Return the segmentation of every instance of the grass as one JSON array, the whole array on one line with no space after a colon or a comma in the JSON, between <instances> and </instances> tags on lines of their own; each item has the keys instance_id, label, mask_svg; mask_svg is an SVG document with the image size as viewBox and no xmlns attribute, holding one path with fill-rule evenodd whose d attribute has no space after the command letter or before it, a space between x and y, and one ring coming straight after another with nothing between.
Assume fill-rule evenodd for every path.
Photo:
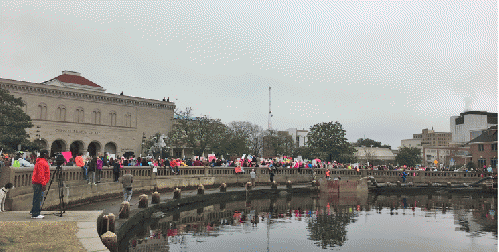
<instances>
[{"instance_id":1,"label":"grass","mask_svg":"<svg viewBox=\"0 0 499 252\"><path fill-rule=\"evenodd\" d=\"M76 236L77 228L76 222L60 221L28 221L24 222L0 222L0 252L37 251L86 251Z\"/></svg>"}]
</instances>

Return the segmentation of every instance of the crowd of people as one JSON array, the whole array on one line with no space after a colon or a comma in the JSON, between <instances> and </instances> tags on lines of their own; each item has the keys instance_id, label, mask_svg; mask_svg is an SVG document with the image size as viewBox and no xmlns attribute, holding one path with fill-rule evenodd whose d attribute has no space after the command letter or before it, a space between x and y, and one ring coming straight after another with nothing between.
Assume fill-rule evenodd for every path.
<instances>
[{"instance_id":1,"label":"crowd of people","mask_svg":"<svg viewBox=\"0 0 499 252\"><path fill-rule=\"evenodd\" d=\"M373 165L341 163L335 161L331 162L324 162L319 159L307 160L298 160L290 157L278 158L258 158L255 156L250 156L242 158L232 158L228 159L218 158L159 158L127 156L129 157L119 156L112 158L106 153L99 153L94 156L84 156L81 153L75 157L71 157L63 166L80 166L84 172L84 176L88 183L99 183L101 178L102 167L112 167L115 174L115 181L117 181L120 173L120 169L126 166L147 166L168 169L174 174L179 174L179 167L190 167L194 166L215 167L246 167L253 168L257 167L278 168L316 168L366 170L415 170L438 171L455 171L447 167L439 169L419 166L415 167L398 166L390 165ZM27 153L19 152L9 157L4 155L0 155L0 163L5 166L20 167L34 167L37 158L35 154L28 155ZM55 157L48 157L47 161L50 166L56 166ZM491 168L490 166L476 169L477 171L490 172ZM468 169L461 169L467 173Z\"/></svg>"}]
</instances>

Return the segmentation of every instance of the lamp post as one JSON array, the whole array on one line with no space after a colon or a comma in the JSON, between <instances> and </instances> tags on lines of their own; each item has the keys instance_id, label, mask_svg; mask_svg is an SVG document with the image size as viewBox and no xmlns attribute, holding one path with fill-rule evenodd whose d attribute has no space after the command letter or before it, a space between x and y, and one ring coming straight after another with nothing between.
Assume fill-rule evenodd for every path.
<instances>
[{"instance_id":1,"label":"lamp post","mask_svg":"<svg viewBox=\"0 0 499 252\"><path fill-rule=\"evenodd\" d=\"M146 138L145 133L144 131L143 134L141 146L141 154L142 156L144 146L144 142Z\"/></svg>"},{"instance_id":2,"label":"lamp post","mask_svg":"<svg viewBox=\"0 0 499 252\"><path fill-rule=\"evenodd\" d=\"M41 140L40 127L41 126L36 126L37 130L36 131L36 137L39 139L37 140Z\"/></svg>"}]
</instances>

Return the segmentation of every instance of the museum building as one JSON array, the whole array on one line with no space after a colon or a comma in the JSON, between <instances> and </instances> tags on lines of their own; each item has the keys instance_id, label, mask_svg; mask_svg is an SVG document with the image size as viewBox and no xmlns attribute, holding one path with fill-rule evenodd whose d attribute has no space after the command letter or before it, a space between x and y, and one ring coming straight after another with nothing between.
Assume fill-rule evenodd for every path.
<instances>
[{"instance_id":1,"label":"museum building","mask_svg":"<svg viewBox=\"0 0 499 252\"><path fill-rule=\"evenodd\" d=\"M40 143L43 149L49 149L52 155L57 152L71 151L74 156L80 153L92 155L105 152L110 154L121 155L132 152L138 157L142 151L143 141L158 132L165 135L170 131L172 127L175 104L171 102L121 95L106 93L104 88L83 77L79 73L71 71L63 71L61 75L42 83L33 83L0 78L0 88L7 90L16 97L21 97L26 104L24 108L26 113L31 117L34 127L26 130L31 139Z\"/></svg>"}]
</instances>

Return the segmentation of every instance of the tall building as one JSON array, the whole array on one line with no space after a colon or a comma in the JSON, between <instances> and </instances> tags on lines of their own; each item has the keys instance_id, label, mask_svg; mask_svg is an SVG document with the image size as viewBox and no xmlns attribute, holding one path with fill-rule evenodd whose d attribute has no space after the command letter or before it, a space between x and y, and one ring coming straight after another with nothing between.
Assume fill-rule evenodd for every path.
<instances>
[{"instance_id":1,"label":"tall building","mask_svg":"<svg viewBox=\"0 0 499 252\"><path fill-rule=\"evenodd\" d=\"M421 141L421 146L449 146L449 142L451 141L452 137L452 133L448 132L435 132L432 127L432 129L431 130L427 129L423 129L421 134L413 134L413 139L420 139Z\"/></svg>"},{"instance_id":2,"label":"tall building","mask_svg":"<svg viewBox=\"0 0 499 252\"><path fill-rule=\"evenodd\" d=\"M491 113L484 111L466 111L458 116L454 116L450 117L450 130L452 134L452 144L462 145L466 143L479 136L481 132L487 129L492 126L497 126L497 113Z\"/></svg>"},{"instance_id":3,"label":"tall building","mask_svg":"<svg viewBox=\"0 0 499 252\"><path fill-rule=\"evenodd\" d=\"M34 83L5 79L0 79L0 88L7 90L15 97L20 97L27 105L23 108L30 117L34 127L26 130L31 139L39 143L44 149L48 149L52 153L70 151L75 155L80 153L92 155L104 152L116 155L121 155L132 152L137 156L143 151L142 146L143 140L157 133L165 135L171 130L175 105L171 102L107 93L103 87L83 77L79 73L71 71L63 71L61 75L42 83Z\"/></svg>"}]
</instances>

